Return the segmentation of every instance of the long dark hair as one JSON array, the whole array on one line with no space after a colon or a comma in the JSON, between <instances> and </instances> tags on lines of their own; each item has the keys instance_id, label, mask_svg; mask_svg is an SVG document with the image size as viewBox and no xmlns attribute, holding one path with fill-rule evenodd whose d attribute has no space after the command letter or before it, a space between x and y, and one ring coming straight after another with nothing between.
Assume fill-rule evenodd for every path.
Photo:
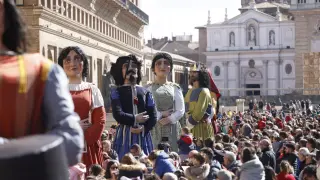
<instances>
[{"instance_id":1,"label":"long dark hair","mask_svg":"<svg viewBox=\"0 0 320 180\"><path fill-rule=\"evenodd\" d=\"M110 172L111 166L115 164L119 165L119 162L114 160L110 160L107 164L106 167L105 176L103 176L107 179L111 178L112 177Z\"/></svg>"},{"instance_id":2,"label":"long dark hair","mask_svg":"<svg viewBox=\"0 0 320 180\"><path fill-rule=\"evenodd\" d=\"M11 51L13 51L16 53L21 54L27 51L26 32L26 27L17 8L16 7L13 0L4 0L4 32L2 36L2 42L6 48L7 48Z\"/></svg>"},{"instance_id":3,"label":"long dark hair","mask_svg":"<svg viewBox=\"0 0 320 180\"><path fill-rule=\"evenodd\" d=\"M133 62L137 64L137 73L138 79L137 77L136 83L139 84L141 80L141 70L142 64L137 58L135 55L130 55L126 56L122 56L117 59L116 63L112 63L110 73L114 79L117 86L120 86L124 84L124 80L122 72L122 65L126 63L128 60L132 60Z\"/></svg>"},{"instance_id":4,"label":"long dark hair","mask_svg":"<svg viewBox=\"0 0 320 180\"><path fill-rule=\"evenodd\" d=\"M63 60L66 58L70 51L75 51L81 58L83 62L83 66L82 77L83 78L87 77L88 73L88 61L86 55L84 53L79 47L75 46L69 46L65 48L60 52L58 59L58 63L63 69Z\"/></svg>"}]
</instances>

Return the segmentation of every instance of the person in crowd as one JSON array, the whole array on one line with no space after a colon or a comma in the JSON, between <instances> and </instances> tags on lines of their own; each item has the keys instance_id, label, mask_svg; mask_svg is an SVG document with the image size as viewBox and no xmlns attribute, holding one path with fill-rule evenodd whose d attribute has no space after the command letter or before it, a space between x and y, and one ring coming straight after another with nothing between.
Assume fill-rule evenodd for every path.
<instances>
[{"instance_id":1,"label":"person in crowd","mask_svg":"<svg viewBox=\"0 0 320 180\"><path fill-rule=\"evenodd\" d=\"M277 180L295 180L295 178L293 174L293 169L289 162L287 161L282 161L280 164L280 172L277 176Z\"/></svg>"},{"instance_id":2,"label":"person in crowd","mask_svg":"<svg viewBox=\"0 0 320 180\"><path fill-rule=\"evenodd\" d=\"M239 180L264 180L265 178L264 166L262 164L258 158L257 158L255 149L253 148L255 147L244 147L246 148L242 149L241 157L242 165L239 174Z\"/></svg>"},{"instance_id":3,"label":"person in crowd","mask_svg":"<svg viewBox=\"0 0 320 180\"><path fill-rule=\"evenodd\" d=\"M73 46L68 46L61 51L58 59L58 63L64 70L69 80L69 90L72 96L73 101L75 106L75 112L78 113L81 119L80 124L84 132L84 139L85 145L83 151L83 163L87 166L87 170L94 164L98 164L102 165L103 159L101 139L101 135L104 129L105 125L106 117L103 99L101 95L100 91L96 85L82 81L88 76L88 62L87 57L83 51L79 47Z\"/></svg>"},{"instance_id":4,"label":"person in crowd","mask_svg":"<svg viewBox=\"0 0 320 180\"><path fill-rule=\"evenodd\" d=\"M141 63L133 54L128 56L122 56L117 59L116 63L113 63L110 72L114 79L116 87L111 88L111 98L112 112L114 119L119 123L115 137L114 148L118 154L120 160L126 153L130 152L131 145L138 144L147 156L153 149L152 138L150 133L153 127L155 126L157 117L155 104L151 92L140 86L138 86L141 80Z\"/></svg>"},{"instance_id":5,"label":"person in crowd","mask_svg":"<svg viewBox=\"0 0 320 180\"><path fill-rule=\"evenodd\" d=\"M194 179L205 180L209 174L210 170L210 165L205 162L205 158L203 154L197 153L199 154L195 154L191 160L193 165L193 166L188 167L185 172L186 177L190 179Z\"/></svg>"},{"instance_id":6,"label":"person in crowd","mask_svg":"<svg viewBox=\"0 0 320 180\"><path fill-rule=\"evenodd\" d=\"M119 171L118 167L119 169L119 162L115 160L110 160L107 164L105 170L106 170L105 173L104 177L108 180L118 180Z\"/></svg>"},{"instance_id":7,"label":"person in crowd","mask_svg":"<svg viewBox=\"0 0 320 180\"><path fill-rule=\"evenodd\" d=\"M177 170L181 169L181 161L182 163L180 156L179 157L178 153L174 152L170 152L169 155L169 156L173 161L173 163L175 167Z\"/></svg>"},{"instance_id":8,"label":"person in crowd","mask_svg":"<svg viewBox=\"0 0 320 180\"><path fill-rule=\"evenodd\" d=\"M202 149L201 148L200 152L205 158L205 163L209 164L210 166L210 171L208 176L206 177L209 179L216 179L217 177L217 175L218 171L222 169L221 165L218 161L214 159L214 153L212 149L207 147Z\"/></svg>"},{"instance_id":9,"label":"person in crowd","mask_svg":"<svg viewBox=\"0 0 320 180\"><path fill-rule=\"evenodd\" d=\"M165 173L163 176L162 180L178 180L178 177L173 173Z\"/></svg>"},{"instance_id":10,"label":"person in crowd","mask_svg":"<svg viewBox=\"0 0 320 180\"><path fill-rule=\"evenodd\" d=\"M146 158L147 158L149 157L145 155L141 148L139 144L135 144L130 148L130 152L136 159L137 160L140 162L144 162Z\"/></svg>"},{"instance_id":11,"label":"person in crowd","mask_svg":"<svg viewBox=\"0 0 320 180\"><path fill-rule=\"evenodd\" d=\"M191 129L191 132L195 138L199 139L205 139L209 138L213 136L213 130L211 120L215 113L215 109L216 103L211 95L210 89L210 78L206 68L199 64L195 64L190 70L190 77L189 77L192 88L187 93L185 97L185 103L187 118L186 122L187 126Z\"/></svg>"},{"instance_id":12,"label":"person in crowd","mask_svg":"<svg viewBox=\"0 0 320 180\"><path fill-rule=\"evenodd\" d=\"M241 164L238 160L237 162L236 156L233 152L227 151L225 151L223 164L226 169L236 175L240 169L241 165Z\"/></svg>"},{"instance_id":13,"label":"person in crowd","mask_svg":"<svg viewBox=\"0 0 320 180\"><path fill-rule=\"evenodd\" d=\"M163 53L161 52L156 54L153 58L151 68L155 76L154 82L148 85L147 88L153 95L157 110L157 123L155 127L152 131L153 144L156 145L162 142L167 142L171 144L173 151L179 151L176 143L180 134L181 128L180 119L184 118L185 107L184 103L184 99L181 88L178 84L168 81L169 74L172 72L173 66L173 62L172 57L167 53Z\"/></svg>"},{"instance_id":14,"label":"person in crowd","mask_svg":"<svg viewBox=\"0 0 320 180\"><path fill-rule=\"evenodd\" d=\"M285 153L282 159L281 160L281 161L285 160L288 161L293 168L293 171L296 176L298 176L297 171L298 161L298 157L296 153L295 152L295 144L291 142L286 142L288 143L284 144L285 149Z\"/></svg>"},{"instance_id":15,"label":"person in crowd","mask_svg":"<svg viewBox=\"0 0 320 180\"><path fill-rule=\"evenodd\" d=\"M172 163L169 158L169 155L163 151L152 151L148 157L149 159L153 164L153 169L156 175L157 174L161 179L165 173L173 173L177 170L176 169Z\"/></svg>"},{"instance_id":16,"label":"person in crowd","mask_svg":"<svg viewBox=\"0 0 320 180\"><path fill-rule=\"evenodd\" d=\"M195 142L196 148L196 150L199 151L204 147L203 141L200 139L195 139L194 144Z\"/></svg>"},{"instance_id":17,"label":"person in crowd","mask_svg":"<svg viewBox=\"0 0 320 180\"><path fill-rule=\"evenodd\" d=\"M67 86L68 80L65 74L61 68L39 54L34 54L28 53L27 44L28 38L26 30L27 29L17 8L14 1L10 0L0 0L0 77L1 81L0 96L0 138L10 140L36 134L51 134L63 137L66 154L67 162L70 167L79 163L82 155L83 141L83 134L79 122L79 117L74 111L74 106Z\"/></svg>"},{"instance_id":18,"label":"person in crowd","mask_svg":"<svg viewBox=\"0 0 320 180\"><path fill-rule=\"evenodd\" d=\"M274 169L273 168L269 166L265 166L264 169L265 167L265 173L266 177L265 175L265 180L277 180L276 174Z\"/></svg>"},{"instance_id":19,"label":"person in crowd","mask_svg":"<svg viewBox=\"0 0 320 180\"><path fill-rule=\"evenodd\" d=\"M70 168L69 169L69 180L85 180L86 166L86 165L82 163L78 163L78 164L73 166Z\"/></svg>"},{"instance_id":20,"label":"person in crowd","mask_svg":"<svg viewBox=\"0 0 320 180\"><path fill-rule=\"evenodd\" d=\"M298 163L297 174L301 174L299 173L305 168L306 164L306 158L309 154L310 153L308 149L304 147L303 147L299 149L298 156Z\"/></svg>"},{"instance_id":21,"label":"person in crowd","mask_svg":"<svg viewBox=\"0 0 320 180\"><path fill-rule=\"evenodd\" d=\"M317 180L317 174L316 176L317 170L317 166L315 165L310 165L308 166L304 169L304 171L302 177L303 180Z\"/></svg>"},{"instance_id":22,"label":"person in crowd","mask_svg":"<svg viewBox=\"0 0 320 180\"><path fill-rule=\"evenodd\" d=\"M119 174L118 178L124 177L131 178L135 178L140 177L138 178L142 179L144 173L147 172L147 169L145 165L141 163L137 160L135 158L131 153L127 153L122 159L120 163L121 163L119 167Z\"/></svg>"},{"instance_id":23,"label":"person in crowd","mask_svg":"<svg viewBox=\"0 0 320 180\"><path fill-rule=\"evenodd\" d=\"M228 171L223 169L219 171L217 175L218 179L217 177L217 180L232 180L232 174Z\"/></svg>"},{"instance_id":24,"label":"person in crowd","mask_svg":"<svg viewBox=\"0 0 320 180\"><path fill-rule=\"evenodd\" d=\"M269 166L273 168L275 171L276 167L276 159L274 151L272 149L271 143L269 139L264 139L260 141L260 146L262 153L260 157L260 160L264 166Z\"/></svg>"},{"instance_id":25,"label":"person in crowd","mask_svg":"<svg viewBox=\"0 0 320 180\"><path fill-rule=\"evenodd\" d=\"M190 132L189 128L185 127L181 129L181 135L179 140L177 142L179 150L179 154L182 161L183 161L188 158L187 157L190 151L195 149L195 146L193 142L192 134Z\"/></svg>"},{"instance_id":26,"label":"person in crowd","mask_svg":"<svg viewBox=\"0 0 320 180\"><path fill-rule=\"evenodd\" d=\"M111 142L109 140L105 140L102 142L103 146L104 157L105 161L107 159L117 160L118 162L119 158L118 160L118 155L116 151L115 150L111 148Z\"/></svg>"},{"instance_id":27,"label":"person in crowd","mask_svg":"<svg viewBox=\"0 0 320 180\"><path fill-rule=\"evenodd\" d=\"M310 153L314 153L315 154L318 149L316 149L317 144L317 140L315 138L311 137L307 139L307 145L306 145L308 149L310 152Z\"/></svg>"},{"instance_id":28,"label":"person in crowd","mask_svg":"<svg viewBox=\"0 0 320 180\"><path fill-rule=\"evenodd\" d=\"M88 175L87 180L107 180L104 177L105 171L101 166L97 164L93 164L90 168L89 173L89 177Z\"/></svg>"}]
</instances>

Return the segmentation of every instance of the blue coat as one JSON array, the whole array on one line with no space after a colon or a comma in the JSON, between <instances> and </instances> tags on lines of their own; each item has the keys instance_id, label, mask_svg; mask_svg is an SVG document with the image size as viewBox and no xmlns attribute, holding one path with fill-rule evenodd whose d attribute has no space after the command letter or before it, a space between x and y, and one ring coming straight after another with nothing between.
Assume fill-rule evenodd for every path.
<instances>
[{"instance_id":1,"label":"blue coat","mask_svg":"<svg viewBox=\"0 0 320 180\"><path fill-rule=\"evenodd\" d=\"M158 156L155 163L155 168L154 170L157 175L161 178L165 173L169 173L169 172L173 173L177 170L176 169L172 163L169 158L169 155L163 151L158 155Z\"/></svg>"}]
</instances>

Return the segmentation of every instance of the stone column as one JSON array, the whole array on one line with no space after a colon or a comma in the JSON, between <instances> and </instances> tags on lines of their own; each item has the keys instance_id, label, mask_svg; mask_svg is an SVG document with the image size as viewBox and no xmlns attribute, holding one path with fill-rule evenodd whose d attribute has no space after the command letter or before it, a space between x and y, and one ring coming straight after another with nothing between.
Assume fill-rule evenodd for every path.
<instances>
[{"instance_id":1,"label":"stone column","mask_svg":"<svg viewBox=\"0 0 320 180\"><path fill-rule=\"evenodd\" d=\"M267 91L268 85L268 60L263 60L263 66L264 74L263 72L264 80L264 84L263 88L267 90L264 90L264 95L267 96L268 94L268 89Z\"/></svg>"},{"instance_id":2,"label":"stone column","mask_svg":"<svg viewBox=\"0 0 320 180\"><path fill-rule=\"evenodd\" d=\"M224 70L224 88L227 89L228 87L228 66L229 62L228 61L224 61L226 62L223 62ZM226 96L230 95L228 93L228 89L227 91L226 89L224 95Z\"/></svg>"},{"instance_id":3,"label":"stone column","mask_svg":"<svg viewBox=\"0 0 320 180\"><path fill-rule=\"evenodd\" d=\"M274 61L276 65L276 72L275 70L276 74L276 86L277 84L276 88L280 88L281 86L280 87L281 81L280 73L281 71L281 65L283 62L283 60L279 59L281 60L276 60ZM281 94L281 90L277 90L277 95L280 95Z\"/></svg>"},{"instance_id":4,"label":"stone column","mask_svg":"<svg viewBox=\"0 0 320 180\"><path fill-rule=\"evenodd\" d=\"M237 108L237 112L240 112L238 111L243 112L244 112L244 105L245 99L238 99L236 100Z\"/></svg>"},{"instance_id":5,"label":"stone column","mask_svg":"<svg viewBox=\"0 0 320 180\"><path fill-rule=\"evenodd\" d=\"M240 86L241 82L239 81L241 81L240 76L241 76L240 69L240 61L236 60L235 62L234 60L234 63L236 66L235 70L236 69L235 75L236 73L236 84L237 88L242 88ZM240 96L240 91L236 91L236 95Z\"/></svg>"}]
</instances>

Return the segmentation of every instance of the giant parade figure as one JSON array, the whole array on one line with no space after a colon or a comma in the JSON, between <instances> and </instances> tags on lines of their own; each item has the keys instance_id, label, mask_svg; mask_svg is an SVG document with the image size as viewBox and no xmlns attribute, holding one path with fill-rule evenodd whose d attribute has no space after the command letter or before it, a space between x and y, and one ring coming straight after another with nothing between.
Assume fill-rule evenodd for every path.
<instances>
[{"instance_id":1,"label":"giant parade figure","mask_svg":"<svg viewBox=\"0 0 320 180\"><path fill-rule=\"evenodd\" d=\"M84 132L84 139L85 145L83 151L83 155L82 159L87 168L87 174L90 167L94 164L102 164L103 159L102 152L101 135L103 130L104 130L106 118L103 99L98 87L90 83L82 81L88 76L88 67L89 67L87 58L85 54L79 47L75 46L68 46L62 50L58 58L58 63L64 70L69 80L69 84L68 87L74 103L75 112L81 117L80 124Z\"/></svg>"},{"instance_id":2,"label":"giant parade figure","mask_svg":"<svg viewBox=\"0 0 320 180\"><path fill-rule=\"evenodd\" d=\"M192 133L195 138L204 140L208 138L212 138L213 132L211 121L216 111L216 102L211 93L210 89L210 76L206 68L199 64L195 64L190 68L190 72L189 81L192 87L187 93L185 97L185 103L187 118L186 122L188 127L191 128Z\"/></svg>"},{"instance_id":3,"label":"giant parade figure","mask_svg":"<svg viewBox=\"0 0 320 180\"><path fill-rule=\"evenodd\" d=\"M153 149L151 134L150 132L155 125L157 117L155 103L151 93L143 87L138 85L141 80L141 63L133 54L128 56L123 56L118 58L116 62L112 64L111 73L115 81L116 87L111 88L111 104L113 116L118 123L114 144L114 148L118 154L120 160L126 153L130 152L131 145L139 144L147 156Z\"/></svg>"},{"instance_id":4,"label":"giant parade figure","mask_svg":"<svg viewBox=\"0 0 320 180\"><path fill-rule=\"evenodd\" d=\"M177 141L180 135L181 127L179 120L184 116L185 109L183 96L182 91L179 85L173 82L169 82L167 78L172 71L173 67L172 57L166 53L157 53L152 60L152 64L151 68L155 75L155 80L152 84L148 85L148 89L152 92L155 102L157 110L157 123L155 127L152 132L153 143L156 147L160 142L166 142L170 143L173 151L178 151Z\"/></svg>"}]
</instances>

